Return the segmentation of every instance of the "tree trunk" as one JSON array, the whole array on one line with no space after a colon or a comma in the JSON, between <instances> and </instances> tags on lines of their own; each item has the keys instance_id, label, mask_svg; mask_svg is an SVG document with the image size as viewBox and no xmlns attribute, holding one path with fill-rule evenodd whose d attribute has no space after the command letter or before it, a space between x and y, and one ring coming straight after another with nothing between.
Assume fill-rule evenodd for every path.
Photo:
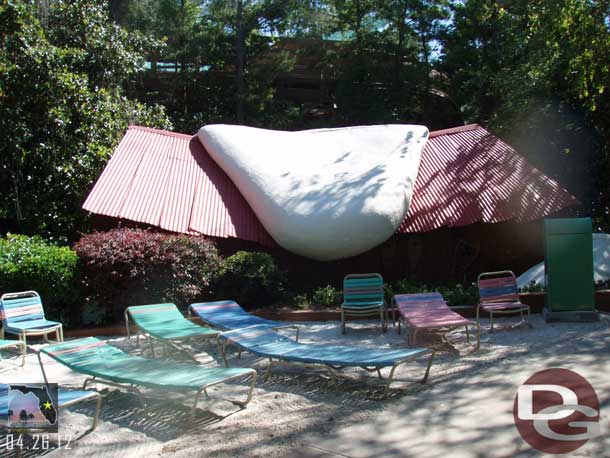
<instances>
[{"instance_id":1,"label":"tree trunk","mask_svg":"<svg viewBox=\"0 0 610 458\"><path fill-rule=\"evenodd\" d=\"M236 116L238 124L243 124L244 120L244 72L245 50L245 39L243 19L243 0L237 0L237 19L236 42Z\"/></svg>"},{"instance_id":2,"label":"tree trunk","mask_svg":"<svg viewBox=\"0 0 610 458\"><path fill-rule=\"evenodd\" d=\"M405 6L399 17L397 25L398 31L398 42L396 48L395 54L394 69L394 88L397 93L398 94L402 87L402 58L405 38L406 18L407 10Z\"/></svg>"}]
</instances>

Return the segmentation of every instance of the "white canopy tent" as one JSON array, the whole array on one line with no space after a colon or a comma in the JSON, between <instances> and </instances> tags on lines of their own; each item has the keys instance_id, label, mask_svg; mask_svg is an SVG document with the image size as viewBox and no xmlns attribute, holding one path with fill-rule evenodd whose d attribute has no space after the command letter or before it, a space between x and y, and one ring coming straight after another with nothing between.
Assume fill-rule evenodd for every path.
<instances>
[{"instance_id":1,"label":"white canopy tent","mask_svg":"<svg viewBox=\"0 0 610 458\"><path fill-rule=\"evenodd\" d=\"M606 281L610 279L610 234L602 233L593 234L593 249L594 271L594 283ZM518 277L517 282L519 288L526 287L532 285L537 285L546 286L544 261L532 267Z\"/></svg>"}]
</instances>

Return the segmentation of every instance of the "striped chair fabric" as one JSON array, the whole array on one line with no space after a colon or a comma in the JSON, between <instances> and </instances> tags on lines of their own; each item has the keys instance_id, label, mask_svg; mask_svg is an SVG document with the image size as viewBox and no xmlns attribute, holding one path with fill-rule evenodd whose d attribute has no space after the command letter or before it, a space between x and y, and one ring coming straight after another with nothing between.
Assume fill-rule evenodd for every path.
<instances>
[{"instance_id":1,"label":"striped chair fabric","mask_svg":"<svg viewBox=\"0 0 610 458\"><path fill-rule=\"evenodd\" d=\"M46 320L41 299L38 293L34 291L25 291L16 293L5 293L0 298L0 318L2 321L2 329L0 332L0 338L3 338L5 333L16 334L26 345L26 340L27 336L42 336L47 340L48 334L56 333L58 343L63 341L63 331L62 324L54 321ZM22 352L25 358L27 351L27 346L24 344Z\"/></svg>"},{"instance_id":2,"label":"striped chair fabric","mask_svg":"<svg viewBox=\"0 0 610 458\"><path fill-rule=\"evenodd\" d=\"M226 300L224 301L219 301L203 303L195 303L190 305L189 310L196 314L202 321L222 330L228 330L242 328L257 325L265 325L269 327L278 328L286 326L286 323L264 319L247 312L237 303L232 300Z\"/></svg>"},{"instance_id":3,"label":"striped chair fabric","mask_svg":"<svg viewBox=\"0 0 610 458\"><path fill-rule=\"evenodd\" d=\"M481 278L478 283L480 298L482 304L494 303L519 302L518 289L516 279L512 272L507 272L505 276L493 278Z\"/></svg>"},{"instance_id":4,"label":"striped chair fabric","mask_svg":"<svg viewBox=\"0 0 610 458\"><path fill-rule=\"evenodd\" d=\"M29 321L45 319L44 312L40 296L36 293L32 291L30 292L24 292L22 296L10 297L3 298L0 304L0 315L2 320L3 326L8 327L13 323L25 321Z\"/></svg>"},{"instance_id":5,"label":"striped chair fabric","mask_svg":"<svg viewBox=\"0 0 610 458\"><path fill-rule=\"evenodd\" d=\"M343 301L342 308L350 310L350 314L355 314L360 313L369 314L371 310L376 311L385 306L384 285L381 275L377 274L350 274L345 277L343 285Z\"/></svg>"},{"instance_id":6,"label":"striped chair fabric","mask_svg":"<svg viewBox=\"0 0 610 458\"><path fill-rule=\"evenodd\" d=\"M433 302L440 301L444 303L446 302L440 292L429 292L425 293L421 293L403 294L395 295L394 299L403 303L416 302Z\"/></svg>"},{"instance_id":7,"label":"striped chair fabric","mask_svg":"<svg viewBox=\"0 0 610 458\"><path fill-rule=\"evenodd\" d=\"M521 316L520 324L525 324L525 318L522 312L527 312L528 318L530 314L530 309L528 305L521 303L518 293L518 288L515 274L511 271L488 272L480 274L477 282L479 290L480 301L476 313L478 323L481 309L488 313L490 318L490 328L493 332L493 324L494 314L506 314L519 313Z\"/></svg>"},{"instance_id":8,"label":"striped chair fabric","mask_svg":"<svg viewBox=\"0 0 610 458\"><path fill-rule=\"evenodd\" d=\"M383 333L386 329L384 314L386 313L386 308L383 279L381 275L377 273L368 273L366 274L350 274L345 276L343 284L343 301L341 309L341 329L344 334L346 330L345 324L347 316L379 316L381 323Z\"/></svg>"},{"instance_id":9,"label":"striped chair fabric","mask_svg":"<svg viewBox=\"0 0 610 458\"><path fill-rule=\"evenodd\" d=\"M37 292L33 291L26 291L17 293L8 293L1 296L0 303L0 318L2 319L3 331L15 334L21 334L30 332L39 334L49 327L51 333L62 326L60 323L46 319L41 299Z\"/></svg>"}]
</instances>

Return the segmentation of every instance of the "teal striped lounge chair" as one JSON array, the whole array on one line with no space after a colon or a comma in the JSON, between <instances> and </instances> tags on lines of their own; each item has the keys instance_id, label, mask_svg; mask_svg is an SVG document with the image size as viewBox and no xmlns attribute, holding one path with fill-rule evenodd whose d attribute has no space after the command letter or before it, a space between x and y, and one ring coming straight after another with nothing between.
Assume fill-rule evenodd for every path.
<instances>
[{"instance_id":1,"label":"teal striped lounge chair","mask_svg":"<svg viewBox=\"0 0 610 458\"><path fill-rule=\"evenodd\" d=\"M430 355L424 376L420 383L426 383L434 354L430 349L420 348L394 349L379 349L363 347L299 343L264 326L253 326L245 328L224 332L219 335L219 344L224 363L228 367L226 352L227 345L231 344L264 358L269 358L269 365L265 374L265 380L269 376L272 366L278 361L324 366L329 372L332 379L335 380L335 370L347 367L359 367L371 372L375 370L381 379L381 369L390 367L390 370L382 397L386 397L393 379L394 373L397 367L421 356Z\"/></svg>"},{"instance_id":2,"label":"teal striped lounge chair","mask_svg":"<svg viewBox=\"0 0 610 458\"><path fill-rule=\"evenodd\" d=\"M236 302L232 300L219 301L202 303L194 303L189 306L189 315L193 313L206 324L225 331L259 325L268 327L276 330L289 328L295 330L297 342L299 337L299 327L293 324L288 324L283 322L265 319L247 312Z\"/></svg>"},{"instance_id":3,"label":"teal striped lounge chair","mask_svg":"<svg viewBox=\"0 0 610 458\"><path fill-rule=\"evenodd\" d=\"M0 339L4 338L4 333L17 335L25 344L28 336L43 336L48 343L48 335L54 333L58 342L63 342L63 329L62 324L54 321L46 320L41 299L38 293L34 291L25 291L23 292L9 293L3 294L0 298L0 315L3 327L0 333ZM27 343L23 348L24 356L27 351Z\"/></svg>"},{"instance_id":4,"label":"teal striped lounge chair","mask_svg":"<svg viewBox=\"0 0 610 458\"><path fill-rule=\"evenodd\" d=\"M26 345L23 341L19 340L8 340L0 339L0 350L8 348L17 347L21 355L21 366L25 365L25 359L27 351ZM2 360L2 357L0 353L0 360Z\"/></svg>"},{"instance_id":5,"label":"teal striped lounge chair","mask_svg":"<svg viewBox=\"0 0 610 458\"><path fill-rule=\"evenodd\" d=\"M129 318L135 323L138 329L136 337L139 346L139 337L140 333L144 334L148 339L151 352L155 356L154 340L160 341L167 356L167 346L175 348L186 353L192 357L190 353L179 344L187 340L216 338L218 331L193 323L184 317L175 304L169 303L127 307L124 313L128 339L130 335Z\"/></svg>"},{"instance_id":6,"label":"teal striped lounge chair","mask_svg":"<svg viewBox=\"0 0 610 458\"><path fill-rule=\"evenodd\" d=\"M185 363L148 359L128 354L94 337L88 337L41 348L38 357L46 381L41 355L45 354L74 371L90 376L84 381L83 390L87 390L87 385L92 382L121 388L141 396L141 391L136 387L183 392L196 392L192 408L194 414L201 394L207 395L207 388L238 379L249 379L250 383L246 401L228 400L243 408L251 399L256 380L256 371L248 368L207 368L195 363Z\"/></svg>"},{"instance_id":7,"label":"teal striped lounge chair","mask_svg":"<svg viewBox=\"0 0 610 458\"><path fill-rule=\"evenodd\" d=\"M383 333L387 330L385 319L388 308L385 299L384 284L382 276L377 273L367 273L365 274L349 274L345 276L343 283L343 302L341 306L341 330L344 335L346 331L346 318L351 316L356 317L379 316Z\"/></svg>"}]
</instances>

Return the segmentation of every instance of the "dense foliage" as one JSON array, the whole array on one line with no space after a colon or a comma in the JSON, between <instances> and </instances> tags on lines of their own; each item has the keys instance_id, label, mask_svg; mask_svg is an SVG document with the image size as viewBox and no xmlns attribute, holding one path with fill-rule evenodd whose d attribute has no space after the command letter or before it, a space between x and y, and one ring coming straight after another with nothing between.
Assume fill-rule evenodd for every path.
<instances>
[{"instance_id":1,"label":"dense foliage","mask_svg":"<svg viewBox=\"0 0 610 458\"><path fill-rule=\"evenodd\" d=\"M548 174L556 178L583 202L585 213L592 213L601 229L606 228L610 203L610 113L608 56L610 51L610 0L517 0L509 2L490 0L327 0L310 2L267 0L112 0L108 5L93 0L55 1L14 0L0 4L0 128L7 133L0 142L0 224L7 230L75 239L87 226L81 203L129 122L170 128L165 109L179 131L192 132L204 123L221 122L288 129L391 122L419 122L436 129L477 121L499 133Z\"/></svg>"},{"instance_id":2,"label":"dense foliage","mask_svg":"<svg viewBox=\"0 0 610 458\"><path fill-rule=\"evenodd\" d=\"M387 304L391 304L392 298L396 294L409 294L431 292L436 291L441 293L450 306L477 305L479 300L479 295L477 286L472 284L470 285L454 284L444 285L429 285L412 281L408 279L403 279L393 282L386 282L384 287L385 291L385 299ZM340 307L342 300L342 290L338 287L327 285L326 286L314 288L311 292L303 292L293 295L290 299L290 304L297 308L336 308Z\"/></svg>"},{"instance_id":3,"label":"dense foliage","mask_svg":"<svg viewBox=\"0 0 610 458\"><path fill-rule=\"evenodd\" d=\"M78 282L78 266L76 253L68 247L61 247L50 243L37 236L31 237L9 234L5 237L0 238L0 294L22 291L35 290L41 295L46 314L49 319L58 319L67 324L74 320L72 313L75 307L79 305L80 293Z\"/></svg>"},{"instance_id":4,"label":"dense foliage","mask_svg":"<svg viewBox=\"0 0 610 458\"><path fill-rule=\"evenodd\" d=\"M164 302L172 302L184 307L193 302L209 298L221 265L221 259L213 243L202 237L164 234L138 229L118 229L105 232L96 232L85 236L74 246L81 262L83 287L86 292L86 318L94 321L119 322L122 318L123 309L128 306Z\"/></svg>"},{"instance_id":5,"label":"dense foliage","mask_svg":"<svg viewBox=\"0 0 610 458\"><path fill-rule=\"evenodd\" d=\"M225 259L220 270L217 283L216 294L219 298L235 300L249 310L275 304L286 297L286 274L281 270L272 256L266 253L240 251Z\"/></svg>"},{"instance_id":6,"label":"dense foliage","mask_svg":"<svg viewBox=\"0 0 610 458\"><path fill-rule=\"evenodd\" d=\"M581 0L517 0L509 2L499 2L488 0L471 0L453 3L454 19L443 39L444 53L438 66L448 75L448 92L459 105L466 118L490 126L508 140L546 173L556 178L581 200L586 214L593 213L602 229L608 227L610 104L608 93L610 77L607 61L610 50L610 2Z\"/></svg>"},{"instance_id":7,"label":"dense foliage","mask_svg":"<svg viewBox=\"0 0 610 458\"><path fill-rule=\"evenodd\" d=\"M80 207L93 181L97 178L113 149L130 122L161 127L171 127L162 107L144 105L123 95L122 84L143 65L142 51L156 47L155 42L136 33L129 33L110 21L102 3L91 0L36 2L32 0L20 0L0 3L0 130L3 134L0 146L0 220L15 232L34 233L74 239L78 231L86 227L85 216Z\"/></svg>"}]
</instances>

